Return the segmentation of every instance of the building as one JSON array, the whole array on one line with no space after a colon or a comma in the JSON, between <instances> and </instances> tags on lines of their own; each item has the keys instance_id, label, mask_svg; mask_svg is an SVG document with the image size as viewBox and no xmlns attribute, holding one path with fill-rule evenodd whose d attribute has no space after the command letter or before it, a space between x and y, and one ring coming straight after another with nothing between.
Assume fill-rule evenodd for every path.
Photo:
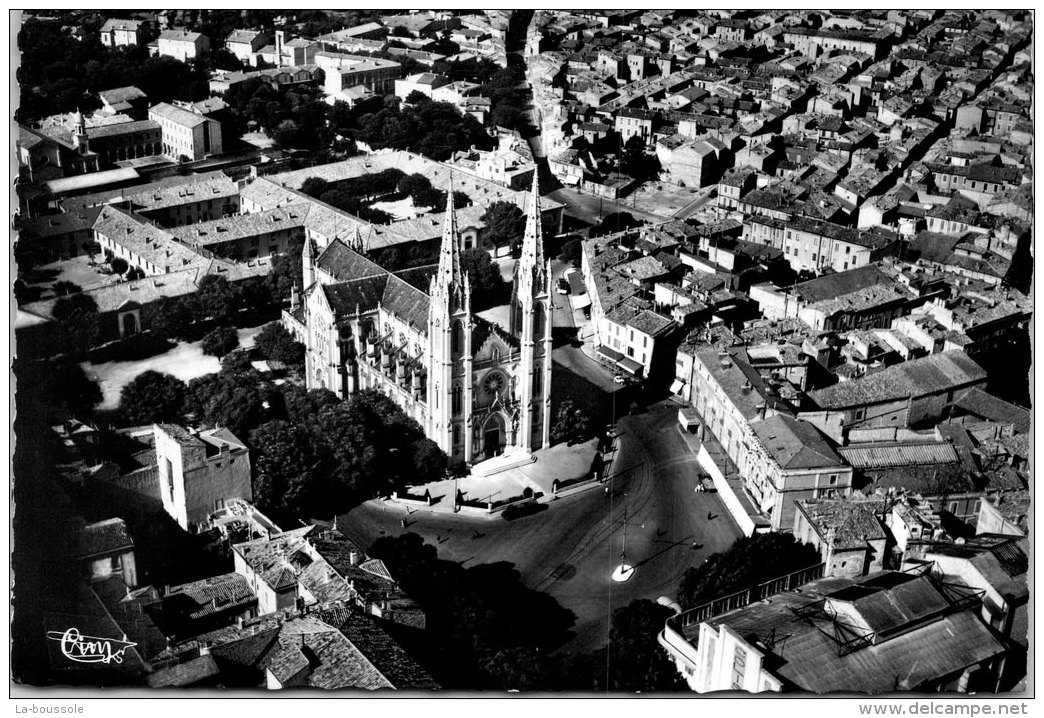
<instances>
[{"instance_id":1,"label":"building","mask_svg":"<svg viewBox=\"0 0 1044 718\"><path fill-rule=\"evenodd\" d=\"M164 509L185 531L190 531L212 513L235 499L250 501L252 497L250 459L246 446L226 429L217 428L193 434L178 426L170 424L155 424L154 429L154 445L159 472L160 488Z\"/></svg>"},{"instance_id":2,"label":"building","mask_svg":"<svg viewBox=\"0 0 1044 718\"><path fill-rule=\"evenodd\" d=\"M653 138L654 121L656 117L656 113L645 110L630 108L624 108L617 113L614 120L614 128L620 136L622 142L626 143L630 138L636 136L642 139L647 146Z\"/></svg>"},{"instance_id":3,"label":"building","mask_svg":"<svg viewBox=\"0 0 1044 718\"><path fill-rule=\"evenodd\" d=\"M801 586L800 591L784 591L762 601L700 620L701 608L693 609L691 623L684 613L669 620L660 640L690 688L699 693L739 689L750 693L803 691L822 694L834 692L874 694L897 691L931 692L954 691L965 693L997 690L999 673L1008 650L1001 635L980 621L982 592L935 579L928 571L911 572L880 571L861 578L822 578Z\"/></svg>"},{"instance_id":4,"label":"building","mask_svg":"<svg viewBox=\"0 0 1044 718\"><path fill-rule=\"evenodd\" d=\"M266 33L254 30L233 30L225 39L225 48L245 65L254 66L258 65L259 53L272 40Z\"/></svg>"},{"instance_id":5,"label":"building","mask_svg":"<svg viewBox=\"0 0 1044 718\"><path fill-rule=\"evenodd\" d=\"M100 29L100 39L103 45L112 48L126 46L135 46L141 44L144 22L137 20L115 19L107 19Z\"/></svg>"},{"instance_id":6,"label":"building","mask_svg":"<svg viewBox=\"0 0 1044 718\"><path fill-rule=\"evenodd\" d=\"M257 52L258 59L276 67L295 67L313 64L316 60L316 54L320 49L320 42L300 37L286 40L284 31L278 29L275 33L275 40L273 45L267 45Z\"/></svg>"},{"instance_id":7,"label":"building","mask_svg":"<svg viewBox=\"0 0 1044 718\"><path fill-rule=\"evenodd\" d=\"M258 601L248 582L241 574L232 572L183 584L166 587L158 608L152 612L165 634L178 641L237 622L253 618L257 615Z\"/></svg>"},{"instance_id":8,"label":"building","mask_svg":"<svg viewBox=\"0 0 1044 718\"><path fill-rule=\"evenodd\" d=\"M318 258L310 242L306 242L303 260L304 291L301 317L283 317L306 333L306 379L308 388L327 388L344 398L364 389L378 389L396 401L448 455L452 464L471 464L506 453L526 458L534 449L549 446L551 369L550 353L551 339L550 275L544 256L536 181L527 212L526 230L514 285L510 325L505 329L471 314L470 287L460 268L461 241L451 192L444 220L438 268L425 291L365 259L343 242L330 243Z\"/></svg>"},{"instance_id":9,"label":"building","mask_svg":"<svg viewBox=\"0 0 1044 718\"><path fill-rule=\"evenodd\" d=\"M330 604L308 614L290 617L280 614L266 615L204 634L174 646L183 663L163 671L159 671L150 678L150 685L184 685L181 674L220 675L220 685L231 688L265 688L276 691L285 688L336 690L389 690L432 691L441 687L380 623L371 617L351 612L340 606Z\"/></svg>"},{"instance_id":10,"label":"building","mask_svg":"<svg viewBox=\"0 0 1044 718\"><path fill-rule=\"evenodd\" d=\"M395 92L395 80L401 76L402 66L398 62L372 57L320 51L315 54L315 64L325 71L324 89L328 95L336 96L345 90L362 85L374 93L389 94Z\"/></svg>"},{"instance_id":11,"label":"building","mask_svg":"<svg viewBox=\"0 0 1044 718\"><path fill-rule=\"evenodd\" d=\"M162 153L173 160L196 161L208 156L223 153L222 142L221 124L213 119L167 103L160 103L149 109L149 119L160 126L162 133Z\"/></svg>"},{"instance_id":12,"label":"building","mask_svg":"<svg viewBox=\"0 0 1044 718\"><path fill-rule=\"evenodd\" d=\"M987 379L986 372L963 352L949 351L895 365L861 377L809 392L808 398L814 408L800 413L800 417L815 424L828 435L840 442L847 432L855 428L916 427L926 423L934 423L943 417L949 405L975 387L982 387Z\"/></svg>"},{"instance_id":13,"label":"building","mask_svg":"<svg viewBox=\"0 0 1044 718\"><path fill-rule=\"evenodd\" d=\"M184 28L175 28L162 31L159 36L157 54L161 56L169 56L186 63L196 60L204 53L210 51L210 39L201 33L190 31Z\"/></svg>"},{"instance_id":14,"label":"building","mask_svg":"<svg viewBox=\"0 0 1044 718\"><path fill-rule=\"evenodd\" d=\"M794 518L793 533L795 538L816 548L823 559L825 576L858 578L885 568L889 535L876 512L884 509L883 502L873 500L865 501L847 497L841 498L806 499L795 502L796 510Z\"/></svg>"},{"instance_id":15,"label":"building","mask_svg":"<svg viewBox=\"0 0 1044 718\"><path fill-rule=\"evenodd\" d=\"M138 584L135 558L134 543L122 518L112 518L106 520L82 526L76 534L76 546L73 557L75 561L85 567L85 574L89 581L104 581L114 576L120 577L126 585L133 588Z\"/></svg>"},{"instance_id":16,"label":"building","mask_svg":"<svg viewBox=\"0 0 1044 718\"><path fill-rule=\"evenodd\" d=\"M99 91L98 96L103 106L99 114L115 115L120 113L124 113L136 119L143 119L147 108L148 99L146 94L139 88L132 86Z\"/></svg>"},{"instance_id":17,"label":"building","mask_svg":"<svg viewBox=\"0 0 1044 718\"><path fill-rule=\"evenodd\" d=\"M431 99L435 90L450 83L449 79L434 73L427 72L411 75L402 79L394 80L395 95L404 100L413 92L417 92Z\"/></svg>"},{"instance_id":18,"label":"building","mask_svg":"<svg viewBox=\"0 0 1044 718\"><path fill-rule=\"evenodd\" d=\"M988 534L980 534L961 543L935 543L925 551L923 560L932 566L932 570L944 580L958 580L972 589L982 593L981 617L983 621L1005 636L1025 646L1029 641L1028 612L1029 599L1028 578L1028 554L1029 542L1027 538Z\"/></svg>"}]
</instances>

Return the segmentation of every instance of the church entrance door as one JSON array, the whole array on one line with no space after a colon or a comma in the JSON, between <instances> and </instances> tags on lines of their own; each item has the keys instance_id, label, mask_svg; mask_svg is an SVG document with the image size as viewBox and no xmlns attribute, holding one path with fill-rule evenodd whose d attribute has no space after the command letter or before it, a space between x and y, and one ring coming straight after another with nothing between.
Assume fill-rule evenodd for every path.
<instances>
[{"instance_id":1,"label":"church entrance door","mask_svg":"<svg viewBox=\"0 0 1044 718\"><path fill-rule=\"evenodd\" d=\"M493 414L486 422L483 428L483 442L482 449L484 457L488 459L501 454L505 435L503 419L498 414Z\"/></svg>"}]
</instances>

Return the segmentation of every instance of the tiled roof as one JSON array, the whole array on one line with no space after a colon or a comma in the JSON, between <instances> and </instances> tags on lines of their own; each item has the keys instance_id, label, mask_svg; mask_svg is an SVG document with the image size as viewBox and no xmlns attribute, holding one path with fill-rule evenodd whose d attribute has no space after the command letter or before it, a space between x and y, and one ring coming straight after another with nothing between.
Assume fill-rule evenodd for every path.
<instances>
[{"instance_id":1,"label":"tiled roof","mask_svg":"<svg viewBox=\"0 0 1044 718\"><path fill-rule=\"evenodd\" d=\"M1000 423L1009 423L1014 424L1016 432L1024 434L1029 432L1031 424L1031 415L1030 411L1014 404L1005 401L978 388L974 388L954 402L954 408L975 416Z\"/></svg>"},{"instance_id":2,"label":"tiled roof","mask_svg":"<svg viewBox=\"0 0 1044 718\"><path fill-rule=\"evenodd\" d=\"M837 467L844 466L841 458L813 425L807 422L784 415L776 415L771 417L751 422L750 426L773 458L783 470Z\"/></svg>"},{"instance_id":3,"label":"tiled roof","mask_svg":"<svg viewBox=\"0 0 1044 718\"><path fill-rule=\"evenodd\" d=\"M836 409L919 397L956 388L987 379L985 371L963 352L951 351L905 362L862 377L810 392L808 396L821 409Z\"/></svg>"},{"instance_id":4,"label":"tiled roof","mask_svg":"<svg viewBox=\"0 0 1044 718\"><path fill-rule=\"evenodd\" d=\"M343 240L338 239L331 242L316 260L316 266L329 274L338 281L344 282L367 277L371 277L387 273L384 269L361 254L348 247Z\"/></svg>"},{"instance_id":5,"label":"tiled roof","mask_svg":"<svg viewBox=\"0 0 1044 718\"><path fill-rule=\"evenodd\" d=\"M185 127L194 127L207 121L205 117L185 109L166 103L160 103L150 108L149 113L150 118L155 115Z\"/></svg>"},{"instance_id":6,"label":"tiled roof","mask_svg":"<svg viewBox=\"0 0 1044 718\"><path fill-rule=\"evenodd\" d=\"M945 442L934 442L895 442L856 444L838 448L838 452L847 463L858 469L873 469L877 468L936 464L958 462L959 458L952 444Z\"/></svg>"},{"instance_id":7,"label":"tiled roof","mask_svg":"<svg viewBox=\"0 0 1044 718\"><path fill-rule=\"evenodd\" d=\"M256 598L245 577L237 573L229 573L189 583L170 587L164 599L165 610L171 610L192 620L250 604L256 602Z\"/></svg>"},{"instance_id":8,"label":"tiled roof","mask_svg":"<svg viewBox=\"0 0 1044 718\"><path fill-rule=\"evenodd\" d=\"M87 558L106 555L134 549L134 542L127 530L126 524L122 518L111 518L106 520L87 525L79 532L76 558Z\"/></svg>"},{"instance_id":9,"label":"tiled roof","mask_svg":"<svg viewBox=\"0 0 1044 718\"><path fill-rule=\"evenodd\" d=\"M387 283L388 274L374 276L337 284L328 284L321 287L335 316L342 317L348 315L352 315L357 311L372 311L376 308L382 297Z\"/></svg>"},{"instance_id":10,"label":"tiled roof","mask_svg":"<svg viewBox=\"0 0 1044 718\"><path fill-rule=\"evenodd\" d=\"M805 515L820 537L825 540L832 538L834 548L842 550L866 547L867 541L887 539L888 535L874 511L884 508L882 501L861 501L848 498L837 499L806 499L797 502L798 509Z\"/></svg>"},{"instance_id":11,"label":"tiled roof","mask_svg":"<svg viewBox=\"0 0 1044 718\"><path fill-rule=\"evenodd\" d=\"M875 285L891 286L894 282L875 265L868 265L858 268L826 275L793 285L790 291L792 295L799 297L804 301L810 303L826 299L832 299Z\"/></svg>"},{"instance_id":12,"label":"tiled roof","mask_svg":"<svg viewBox=\"0 0 1044 718\"><path fill-rule=\"evenodd\" d=\"M190 686L217 676L221 671L212 655L207 654L188 661L155 671L148 676L147 681L150 688L169 688Z\"/></svg>"},{"instance_id":13,"label":"tiled roof","mask_svg":"<svg viewBox=\"0 0 1044 718\"><path fill-rule=\"evenodd\" d=\"M397 690L437 690L440 686L423 667L418 664L381 626L376 619L366 615L354 614L338 628L351 642L389 681Z\"/></svg>"}]
</instances>

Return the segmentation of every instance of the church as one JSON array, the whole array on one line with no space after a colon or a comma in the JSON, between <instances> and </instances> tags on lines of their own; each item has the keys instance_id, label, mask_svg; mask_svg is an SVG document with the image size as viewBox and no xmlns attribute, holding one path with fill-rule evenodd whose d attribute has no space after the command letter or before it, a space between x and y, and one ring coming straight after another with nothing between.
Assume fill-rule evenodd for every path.
<instances>
[{"instance_id":1,"label":"church","mask_svg":"<svg viewBox=\"0 0 1044 718\"><path fill-rule=\"evenodd\" d=\"M544 257L538 188L534 177L520 259L516 261L508 327L500 326L472 313L469 277L461 268L462 243L455 216L452 186L449 191L437 265L391 272L364 257L359 236L349 243L336 238L320 251L308 240L303 249L303 292L293 297L290 312L284 313L284 323L306 346L305 378L307 388L327 388L343 399L364 389L374 389L390 397L424 428L425 434L445 451L451 467L467 467L501 455L523 460L535 450L549 445L552 317L550 261Z\"/></svg>"}]
</instances>

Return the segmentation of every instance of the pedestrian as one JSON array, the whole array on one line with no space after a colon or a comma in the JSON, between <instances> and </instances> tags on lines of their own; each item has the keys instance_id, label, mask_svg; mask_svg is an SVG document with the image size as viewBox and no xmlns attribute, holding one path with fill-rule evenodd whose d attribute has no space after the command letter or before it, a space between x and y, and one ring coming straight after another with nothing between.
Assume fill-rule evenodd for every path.
<instances>
[{"instance_id":1,"label":"pedestrian","mask_svg":"<svg viewBox=\"0 0 1044 718\"><path fill-rule=\"evenodd\" d=\"M607 497L609 495L610 491L609 485L604 488L604 493Z\"/></svg>"},{"instance_id":2,"label":"pedestrian","mask_svg":"<svg viewBox=\"0 0 1044 718\"><path fill-rule=\"evenodd\" d=\"M407 520L408 519L404 518L401 520L401 524L402 528L406 528L407 526Z\"/></svg>"},{"instance_id":3,"label":"pedestrian","mask_svg":"<svg viewBox=\"0 0 1044 718\"><path fill-rule=\"evenodd\" d=\"M708 511L707 518L709 520L713 520L714 516L713 512Z\"/></svg>"},{"instance_id":4,"label":"pedestrian","mask_svg":"<svg viewBox=\"0 0 1044 718\"><path fill-rule=\"evenodd\" d=\"M439 534L436 535L437 543L441 543L441 535Z\"/></svg>"}]
</instances>

